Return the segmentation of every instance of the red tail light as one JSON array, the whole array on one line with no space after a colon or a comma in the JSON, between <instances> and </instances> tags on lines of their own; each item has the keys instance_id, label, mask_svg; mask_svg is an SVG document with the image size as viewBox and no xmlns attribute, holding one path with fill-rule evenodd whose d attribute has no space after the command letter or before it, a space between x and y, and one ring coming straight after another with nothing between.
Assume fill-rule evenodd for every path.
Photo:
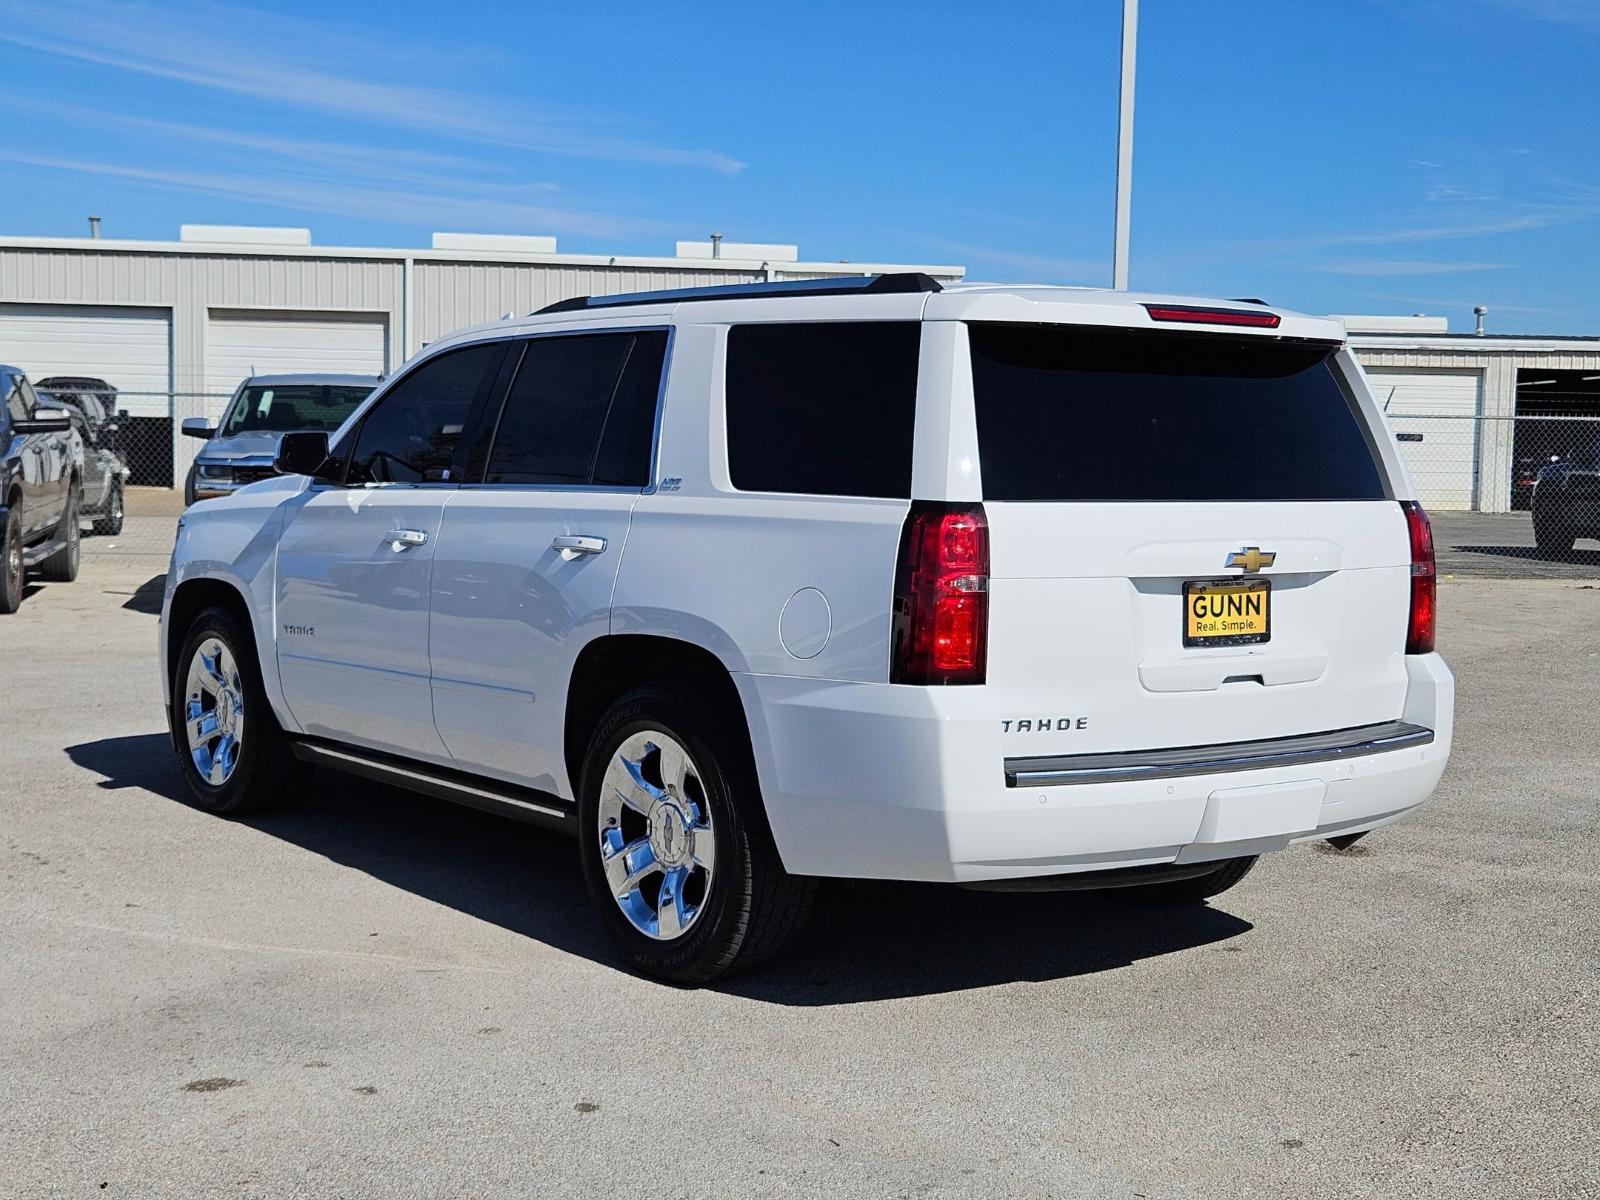
<instances>
[{"instance_id":1,"label":"red tail light","mask_svg":"<svg viewBox=\"0 0 1600 1200\"><path fill-rule=\"evenodd\" d=\"M1282 321L1277 313L1206 307L1202 306L1145 304L1151 320L1162 322L1214 324L1266 328L1277 328Z\"/></svg>"},{"instance_id":2,"label":"red tail light","mask_svg":"<svg viewBox=\"0 0 1600 1200\"><path fill-rule=\"evenodd\" d=\"M1434 547L1429 519L1417 501L1401 501L1406 518L1410 544L1410 607L1406 648L1406 654L1424 654L1433 652L1435 647L1436 607L1436 571Z\"/></svg>"},{"instance_id":3,"label":"red tail light","mask_svg":"<svg viewBox=\"0 0 1600 1200\"><path fill-rule=\"evenodd\" d=\"M914 501L904 527L895 584L890 682L908 684L979 684L985 681L987 644L989 549L987 525L982 505Z\"/></svg>"}]
</instances>

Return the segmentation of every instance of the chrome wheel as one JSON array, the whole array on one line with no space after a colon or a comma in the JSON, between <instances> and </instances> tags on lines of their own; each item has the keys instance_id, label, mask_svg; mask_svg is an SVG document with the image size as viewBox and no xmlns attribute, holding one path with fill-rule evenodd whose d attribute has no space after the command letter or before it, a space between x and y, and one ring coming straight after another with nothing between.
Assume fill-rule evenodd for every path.
<instances>
[{"instance_id":1,"label":"chrome wheel","mask_svg":"<svg viewBox=\"0 0 1600 1200\"><path fill-rule=\"evenodd\" d=\"M648 730L630 735L615 751L602 779L598 811L600 855L608 890L633 928L652 939L668 941L690 930L703 911L715 868L715 843L711 816L700 773L679 742L661 731Z\"/></svg>"},{"instance_id":2,"label":"chrome wheel","mask_svg":"<svg viewBox=\"0 0 1600 1200\"><path fill-rule=\"evenodd\" d=\"M207 637L197 646L187 671L184 710L187 742L192 760L201 778L212 786L222 786L231 777L238 763L244 727L244 689L232 652L218 637Z\"/></svg>"}]
</instances>

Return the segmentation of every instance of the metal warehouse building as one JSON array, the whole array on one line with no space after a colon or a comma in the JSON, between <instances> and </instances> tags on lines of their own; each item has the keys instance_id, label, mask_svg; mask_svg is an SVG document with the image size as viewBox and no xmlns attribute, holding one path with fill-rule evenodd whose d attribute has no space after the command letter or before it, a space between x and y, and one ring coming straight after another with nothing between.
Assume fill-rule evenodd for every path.
<instances>
[{"instance_id":1,"label":"metal warehouse building","mask_svg":"<svg viewBox=\"0 0 1600 1200\"><path fill-rule=\"evenodd\" d=\"M428 342L447 332L577 295L896 271L921 271L945 282L963 277L961 266L801 262L795 246L680 241L670 257L558 254L555 238L438 233L427 250L313 246L308 229L185 225L177 242L68 238L0 238L0 360L22 367L35 381L55 375L99 378L118 391L116 405L130 414L125 436L135 484L169 485L182 477L198 443L175 437L177 422L191 414L216 418L236 384L249 374L291 371L387 373ZM1346 317L1353 345L1389 415L1425 503L1434 508L1503 512L1526 504L1528 475L1543 462L1576 449L1600 431L1600 338L1452 334L1442 317Z\"/></svg>"},{"instance_id":2,"label":"metal warehouse building","mask_svg":"<svg viewBox=\"0 0 1600 1200\"><path fill-rule=\"evenodd\" d=\"M33 378L84 376L102 379L118 391L117 406L130 413L134 483L169 485L184 474L197 443L173 437L178 420L194 414L215 418L238 381L255 372L320 371L378 374L391 371L426 343L452 330L580 295L895 271L922 271L946 282L964 274L959 266L800 262L795 246L680 241L671 258L557 253L555 238L436 233L430 250L313 246L308 229L185 226L178 242L0 237L0 360L21 367Z\"/></svg>"},{"instance_id":3,"label":"metal warehouse building","mask_svg":"<svg viewBox=\"0 0 1600 1200\"><path fill-rule=\"evenodd\" d=\"M1582 337L1451 333L1443 317L1344 317L1357 358L1361 361L1379 403L1384 406L1426 507L1502 513L1526 506L1532 475L1545 461L1574 452L1600 434L1600 337Z\"/></svg>"}]
</instances>

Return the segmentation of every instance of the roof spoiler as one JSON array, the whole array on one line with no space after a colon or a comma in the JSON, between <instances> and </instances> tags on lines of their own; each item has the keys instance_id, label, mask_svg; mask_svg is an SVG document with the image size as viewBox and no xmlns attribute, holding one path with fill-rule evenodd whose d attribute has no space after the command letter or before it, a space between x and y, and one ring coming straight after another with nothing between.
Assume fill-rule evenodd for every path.
<instances>
[{"instance_id":1,"label":"roof spoiler","mask_svg":"<svg viewBox=\"0 0 1600 1200\"><path fill-rule=\"evenodd\" d=\"M822 279L803 279L596 296L582 296L561 300L537 310L534 315L653 304L778 297L880 294L933 293L943 291L941 283L924 273L904 272Z\"/></svg>"}]
</instances>

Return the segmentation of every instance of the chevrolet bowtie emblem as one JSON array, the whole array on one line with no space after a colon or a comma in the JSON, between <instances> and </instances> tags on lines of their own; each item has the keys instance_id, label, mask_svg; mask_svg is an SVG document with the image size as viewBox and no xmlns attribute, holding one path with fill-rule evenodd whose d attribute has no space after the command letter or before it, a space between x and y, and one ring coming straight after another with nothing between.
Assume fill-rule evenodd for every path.
<instances>
[{"instance_id":1,"label":"chevrolet bowtie emblem","mask_svg":"<svg viewBox=\"0 0 1600 1200\"><path fill-rule=\"evenodd\" d=\"M1230 553L1225 565L1230 568L1240 568L1249 573L1257 573L1264 567L1272 566L1276 557L1275 552L1263 552L1256 546L1243 547L1239 552Z\"/></svg>"}]
</instances>

